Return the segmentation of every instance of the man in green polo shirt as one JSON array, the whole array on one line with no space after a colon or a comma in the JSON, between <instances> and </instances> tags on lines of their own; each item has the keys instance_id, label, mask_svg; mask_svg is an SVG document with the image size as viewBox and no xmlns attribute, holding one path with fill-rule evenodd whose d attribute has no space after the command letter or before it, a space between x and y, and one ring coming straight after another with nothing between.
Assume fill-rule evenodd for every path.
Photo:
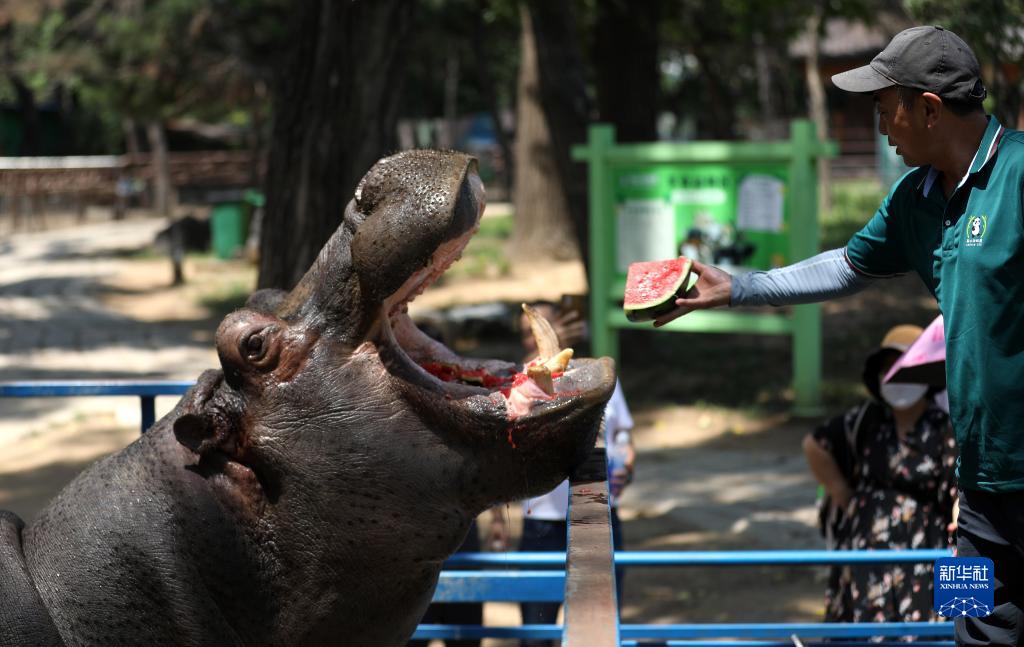
<instances>
[{"instance_id":1,"label":"man in green polo shirt","mask_svg":"<svg viewBox=\"0 0 1024 647\"><path fill-rule=\"evenodd\" d=\"M733 277L714 267L693 263L700 277L693 291L676 301L677 309L655 322L656 327L693 310L723 306L808 303L851 294L867 286L910 271L916 272L937 300L945 322L950 413L959 448L960 515L957 537L958 556L987 556L995 562L995 611L987 617L957 617L955 634L959 645L1024 645L1024 207L1024 133L1007 129L985 114L981 104L986 95L975 54L958 36L939 27L915 27L900 33L870 64L832 77L836 86L847 91L873 94L878 111L880 131L913 170L896 182L872 219L845 246L784 268Z\"/></svg>"}]
</instances>

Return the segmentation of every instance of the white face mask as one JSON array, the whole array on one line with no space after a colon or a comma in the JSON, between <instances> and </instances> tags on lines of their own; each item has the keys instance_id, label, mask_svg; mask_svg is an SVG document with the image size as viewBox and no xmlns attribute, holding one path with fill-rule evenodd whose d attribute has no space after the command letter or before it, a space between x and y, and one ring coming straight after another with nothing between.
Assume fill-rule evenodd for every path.
<instances>
[{"instance_id":1,"label":"white face mask","mask_svg":"<svg viewBox=\"0 0 1024 647\"><path fill-rule=\"evenodd\" d=\"M895 409L905 409L914 405L924 396L928 389L928 384L906 383L885 383L880 386L880 393L882 397L889 405Z\"/></svg>"}]
</instances>

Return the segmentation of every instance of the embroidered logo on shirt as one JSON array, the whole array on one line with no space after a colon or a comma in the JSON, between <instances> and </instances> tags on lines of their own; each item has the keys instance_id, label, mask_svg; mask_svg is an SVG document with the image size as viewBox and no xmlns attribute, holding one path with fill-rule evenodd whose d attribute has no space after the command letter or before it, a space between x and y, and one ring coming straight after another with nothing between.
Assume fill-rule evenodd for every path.
<instances>
[{"instance_id":1,"label":"embroidered logo on shirt","mask_svg":"<svg viewBox=\"0 0 1024 647\"><path fill-rule=\"evenodd\" d=\"M975 216L968 217L966 225L966 246L970 247L982 245L983 240L987 226L987 215Z\"/></svg>"}]
</instances>

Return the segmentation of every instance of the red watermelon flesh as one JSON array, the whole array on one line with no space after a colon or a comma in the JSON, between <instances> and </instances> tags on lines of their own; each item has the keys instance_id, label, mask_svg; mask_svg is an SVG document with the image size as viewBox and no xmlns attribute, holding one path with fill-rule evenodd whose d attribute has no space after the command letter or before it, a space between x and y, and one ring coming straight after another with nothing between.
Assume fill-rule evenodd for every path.
<instances>
[{"instance_id":1,"label":"red watermelon flesh","mask_svg":"<svg viewBox=\"0 0 1024 647\"><path fill-rule=\"evenodd\" d=\"M623 308L629 321L644 321L654 319L675 309L675 299L686 293L695 281L696 275L691 275L692 261L684 256L676 259L632 263L628 269Z\"/></svg>"}]
</instances>

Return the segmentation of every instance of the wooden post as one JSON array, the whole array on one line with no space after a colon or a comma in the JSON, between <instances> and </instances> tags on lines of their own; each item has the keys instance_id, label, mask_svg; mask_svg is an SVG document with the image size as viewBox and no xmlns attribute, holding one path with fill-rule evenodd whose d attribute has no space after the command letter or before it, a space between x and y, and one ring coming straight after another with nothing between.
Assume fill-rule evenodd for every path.
<instances>
[{"instance_id":1,"label":"wooden post","mask_svg":"<svg viewBox=\"0 0 1024 647\"><path fill-rule=\"evenodd\" d=\"M573 474L570 480L571 487L567 543L563 647L618 647L620 643L616 584L614 574L614 559L607 478L606 448L601 446L594 448L587 462Z\"/></svg>"}]
</instances>

